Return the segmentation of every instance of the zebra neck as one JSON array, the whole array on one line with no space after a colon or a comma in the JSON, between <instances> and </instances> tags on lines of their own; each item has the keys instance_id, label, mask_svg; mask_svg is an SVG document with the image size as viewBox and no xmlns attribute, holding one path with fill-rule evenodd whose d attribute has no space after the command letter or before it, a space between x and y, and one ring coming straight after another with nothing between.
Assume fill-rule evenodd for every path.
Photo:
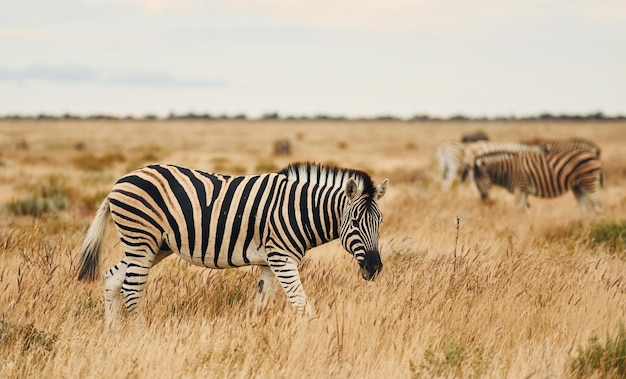
<instances>
[{"instance_id":1,"label":"zebra neck","mask_svg":"<svg viewBox=\"0 0 626 379\"><path fill-rule=\"evenodd\" d=\"M299 196L286 196L286 198L290 198L297 201L295 205L292 200L284 204L289 210L291 207L289 224L292 228L292 232L296 236L300 243L301 247L305 251L309 249L339 238L340 230L341 217L347 204L347 199L342 188L338 188L314 185L310 186L306 183L300 186Z\"/></svg>"}]
</instances>

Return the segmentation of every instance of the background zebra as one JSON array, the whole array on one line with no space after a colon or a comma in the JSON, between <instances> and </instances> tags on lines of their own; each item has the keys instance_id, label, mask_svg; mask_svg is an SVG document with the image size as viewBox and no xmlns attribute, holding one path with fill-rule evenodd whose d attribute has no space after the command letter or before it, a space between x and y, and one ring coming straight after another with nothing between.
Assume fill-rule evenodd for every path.
<instances>
[{"instance_id":1,"label":"background zebra","mask_svg":"<svg viewBox=\"0 0 626 379\"><path fill-rule=\"evenodd\" d=\"M531 152L516 153L504 152L497 152L484 155L477 158L473 168L476 185L483 199L488 199L488 191L491 183L502 186L515 195L517 207L530 208L527 198L529 194L541 197L554 197L559 196L571 189L575 196L579 206L583 212L587 212L587 203L590 202L599 214L602 210L602 206L599 200L598 193L599 187L603 185L603 178L601 162L594 153L578 150L572 150L563 152L543 154Z\"/></svg>"},{"instance_id":2,"label":"background zebra","mask_svg":"<svg viewBox=\"0 0 626 379\"><path fill-rule=\"evenodd\" d=\"M436 150L436 154L439 170L442 177L442 190L446 191L450 188L457 177L464 182L468 175L471 184L473 181L473 175L471 169L476 157L495 151L511 152L532 151L542 153L546 151L542 146L536 145L528 145L519 143L505 142L501 143L488 141L479 141L467 143L461 143L454 141L445 141L438 146Z\"/></svg>"},{"instance_id":3,"label":"background zebra","mask_svg":"<svg viewBox=\"0 0 626 379\"><path fill-rule=\"evenodd\" d=\"M464 164L465 147L463 143L452 141L444 141L436 148L436 155L439 171L442 177L441 187L443 191L449 190L457 177L460 177Z\"/></svg>"},{"instance_id":4,"label":"background zebra","mask_svg":"<svg viewBox=\"0 0 626 379\"><path fill-rule=\"evenodd\" d=\"M564 139L553 139L536 137L532 139L522 142L529 145L535 145L543 147L548 152L560 152L572 150L581 150L590 152L594 154L599 158L601 153L601 148L593 142L589 140L577 137Z\"/></svg>"},{"instance_id":5,"label":"background zebra","mask_svg":"<svg viewBox=\"0 0 626 379\"><path fill-rule=\"evenodd\" d=\"M372 280L382 269L378 246L379 228L382 218L377 202L386 192L388 180L376 187L367 173L361 171L310 164L293 164L277 173L246 176L233 176L214 174L171 165L151 165L132 172L119 179L100 207L88 231L81 253L79 279L95 280L99 272L101 243L110 213L117 229L125 256L120 262L106 272L104 284L105 319L108 326L115 322L123 301L128 311L132 311L140 304L150 268L174 252L187 262L210 268L226 268L253 265L261 266L259 289L255 302L258 308L265 304L275 285L274 278L278 279L292 306L300 313L311 313L301 282L297 266L308 249L340 237L343 246L358 261L363 279Z\"/></svg>"}]
</instances>

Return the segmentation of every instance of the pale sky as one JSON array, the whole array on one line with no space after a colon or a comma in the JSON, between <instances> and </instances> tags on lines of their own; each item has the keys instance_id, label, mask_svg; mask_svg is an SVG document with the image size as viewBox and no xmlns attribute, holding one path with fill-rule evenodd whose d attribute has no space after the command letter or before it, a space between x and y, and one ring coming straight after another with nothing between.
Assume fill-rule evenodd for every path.
<instances>
[{"instance_id":1,"label":"pale sky","mask_svg":"<svg viewBox=\"0 0 626 379\"><path fill-rule=\"evenodd\" d=\"M274 111L283 116L312 116L320 114L354 117L389 115L408 117L420 114L443 117L459 114L476 117L528 116L546 112L577 114L603 112L607 115L626 114L626 0L505 1L501 0L379 0L232 0L201 1L191 0L0 0L0 114L112 114L117 116L178 113L245 114L254 118Z\"/></svg>"}]
</instances>

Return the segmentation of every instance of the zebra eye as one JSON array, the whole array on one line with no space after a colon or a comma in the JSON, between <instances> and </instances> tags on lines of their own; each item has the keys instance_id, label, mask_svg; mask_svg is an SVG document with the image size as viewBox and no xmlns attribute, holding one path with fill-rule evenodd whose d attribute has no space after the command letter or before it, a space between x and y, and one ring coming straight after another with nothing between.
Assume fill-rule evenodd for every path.
<instances>
[{"instance_id":1,"label":"zebra eye","mask_svg":"<svg viewBox=\"0 0 626 379\"><path fill-rule=\"evenodd\" d=\"M358 227L359 225L358 220L354 219L352 221L352 226L354 227Z\"/></svg>"}]
</instances>

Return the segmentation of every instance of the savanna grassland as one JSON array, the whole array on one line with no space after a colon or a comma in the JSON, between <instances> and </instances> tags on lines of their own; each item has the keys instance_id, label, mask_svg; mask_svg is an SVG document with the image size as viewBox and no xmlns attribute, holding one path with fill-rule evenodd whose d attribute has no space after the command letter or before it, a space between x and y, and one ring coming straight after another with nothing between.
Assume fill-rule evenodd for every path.
<instances>
[{"instance_id":1,"label":"savanna grassland","mask_svg":"<svg viewBox=\"0 0 626 379\"><path fill-rule=\"evenodd\" d=\"M413 378L448 377L531 378L625 375L626 336L623 327L626 313L626 122L455 122L191 121L4 121L0 122L0 372L1 378L205 378L223 377L246 378ZM76 281L77 251L99 203L120 175L149 163L166 162L226 174L258 173L278 170L292 161L317 161L368 171L376 183L389 178L390 188L379 204L384 216L381 237L384 272L373 282L362 281L357 264L336 241L309 251L301 267L303 286L317 313L311 318L296 318L280 288L262 315L253 315L257 269L209 270L190 266L173 256L152 269L142 312L146 320L126 316L119 330L104 330L102 284ZM600 144L607 183L599 195L605 209L602 215L582 215L571 192L552 201L530 197L531 211L516 210L512 195L500 188L492 189L493 204L482 204L476 191L458 182L448 193L441 193L434 152L438 143L480 129L496 141L514 141L535 136L588 138ZM108 268L122 258L114 228L108 229L102 266ZM272 143L279 139L291 140L291 156L274 156Z\"/></svg>"}]
</instances>

